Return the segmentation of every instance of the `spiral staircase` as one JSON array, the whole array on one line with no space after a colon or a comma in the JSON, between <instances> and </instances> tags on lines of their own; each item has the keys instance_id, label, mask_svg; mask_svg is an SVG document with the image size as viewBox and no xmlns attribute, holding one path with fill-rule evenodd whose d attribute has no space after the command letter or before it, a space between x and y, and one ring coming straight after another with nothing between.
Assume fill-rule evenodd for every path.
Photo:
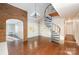
<instances>
[{"instance_id":1,"label":"spiral staircase","mask_svg":"<svg viewBox=\"0 0 79 59\"><path fill-rule=\"evenodd\" d=\"M49 30L50 30L51 34L51 41L57 42L57 44L60 40L60 27L54 23L52 22L52 18L48 17L45 17L44 23Z\"/></svg>"},{"instance_id":2,"label":"spiral staircase","mask_svg":"<svg viewBox=\"0 0 79 59\"><path fill-rule=\"evenodd\" d=\"M47 9L51 9L49 7L53 5L49 4L45 10L44 14L45 20L44 18L44 23L49 30L50 30L51 34L51 41L53 41L57 43L59 43L60 39L60 32L61 30L59 26L53 22L53 19L51 18L54 18L50 16L46 13ZM56 12L53 7L52 10L52 11Z\"/></svg>"}]
</instances>

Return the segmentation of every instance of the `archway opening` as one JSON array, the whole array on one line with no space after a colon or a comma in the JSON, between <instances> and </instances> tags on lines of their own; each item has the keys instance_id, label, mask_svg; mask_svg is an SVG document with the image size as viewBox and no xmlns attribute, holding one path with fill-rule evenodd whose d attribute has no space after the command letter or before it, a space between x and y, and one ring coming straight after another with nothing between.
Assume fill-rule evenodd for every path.
<instances>
[{"instance_id":1,"label":"archway opening","mask_svg":"<svg viewBox=\"0 0 79 59\"><path fill-rule=\"evenodd\" d=\"M14 41L19 40L20 41L24 41L23 38L24 40L23 29L23 21L16 19L8 19L6 22L6 41Z\"/></svg>"}]
</instances>

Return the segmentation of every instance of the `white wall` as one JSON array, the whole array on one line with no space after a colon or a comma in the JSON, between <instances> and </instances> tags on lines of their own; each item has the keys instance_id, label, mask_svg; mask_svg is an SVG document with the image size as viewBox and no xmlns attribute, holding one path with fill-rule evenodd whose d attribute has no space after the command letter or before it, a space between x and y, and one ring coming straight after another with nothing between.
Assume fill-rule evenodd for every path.
<instances>
[{"instance_id":1,"label":"white wall","mask_svg":"<svg viewBox=\"0 0 79 59\"><path fill-rule=\"evenodd\" d=\"M51 33L49 29L50 28L47 28L45 24L42 22L40 25L40 35L46 37L51 37Z\"/></svg>"},{"instance_id":2,"label":"white wall","mask_svg":"<svg viewBox=\"0 0 79 59\"><path fill-rule=\"evenodd\" d=\"M77 44L79 45L79 17L73 18L73 22L72 20L73 24L73 34L75 38Z\"/></svg>"},{"instance_id":3,"label":"white wall","mask_svg":"<svg viewBox=\"0 0 79 59\"><path fill-rule=\"evenodd\" d=\"M73 17L75 18L70 18L67 20L65 21L67 22L66 27L66 32L65 30L66 33L64 34L70 34L74 35L74 37L76 41L76 42L79 46L79 17Z\"/></svg>"},{"instance_id":4,"label":"white wall","mask_svg":"<svg viewBox=\"0 0 79 59\"><path fill-rule=\"evenodd\" d=\"M74 32L74 36L77 44L79 45L79 20L78 18L75 22L74 20L74 28L73 26Z\"/></svg>"},{"instance_id":5,"label":"white wall","mask_svg":"<svg viewBox=\"0 0 79 59\"><path fill-rule=\"evenodd\" d=\"M39 35L38 32L38 24L34 23L28 23L28 38L34 37Z\"/></svg>"},{"instance_id":6,"label":"white wall","mask_svg":"<svg viewBox=\"0 0 79 59\"><path fill-rule=\"evenodd\" d=\"M74 34L74 30L75 20L72 18L67 18L65 21L65 34L73 35Z\"/></svg>"}]
</instances>

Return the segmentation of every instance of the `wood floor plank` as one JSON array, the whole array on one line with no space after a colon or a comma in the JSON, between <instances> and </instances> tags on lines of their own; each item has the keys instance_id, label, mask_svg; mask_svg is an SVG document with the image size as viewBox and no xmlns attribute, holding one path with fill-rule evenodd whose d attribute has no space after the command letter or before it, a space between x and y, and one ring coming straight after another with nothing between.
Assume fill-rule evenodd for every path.
<instances>
[{"instance_id":1,"label":"wood floor plank","mask_svg":"<svg viewBox=\"0 0 79 59\"><path fill-rule=\"evenodd\" d=\"M50 42L49 40L50 38L39 36L41 37L36 37L28 39L28 41L26 42L22 42L18 41L8 42L7 46L8 44L8 51L9 55L70 55L74 54L75 55L79 54L79 48L76 44L76 42L71 40L71 37L73 36L66 36L65 43L63 45L57 44L53 42ZM73 42L68 42L68 39L72 41ZM40 39L39 40L39 38L40 38ZM73 39L73 38L72 37L72 39Z\"/></svg>"}]
</instances>

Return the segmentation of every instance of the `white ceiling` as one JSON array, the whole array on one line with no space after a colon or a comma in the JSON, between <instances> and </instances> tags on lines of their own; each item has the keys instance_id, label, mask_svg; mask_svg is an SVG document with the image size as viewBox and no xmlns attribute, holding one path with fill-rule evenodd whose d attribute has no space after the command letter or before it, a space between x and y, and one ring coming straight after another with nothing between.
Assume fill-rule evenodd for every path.
<instances>
[{"instance_id":1,"label":"white ceiling","mask_svg":"<svg viewBox=\"0 0 79 59\"><path fill-rule=\"evenodd\" d=\"M60 3L62 4L58 3L57 4L53 4L53 5L56 10L60 15L60 16L67 17L72 17L76 16L79 12L79 3Z\"/></svg>"},{"instance_id":2,"label":"white ceiling","mask_svg":"<svg viewBox=\"0 0 79 59\"><path fill-rule=\"evenodd\" d=\"M72 17L76 15L77 15L78 12L79 14L79 4L75 3L74 4L72 3L64 3L66 4L62 3L61 4L59 3L55 4L57 3L53 4L52 4L56 10L59 14L60 16L67 17ZM35 11L35 3L9 3L9 4L24 10L28 12L28 14L30 14ZM36 3L36 8L37 12L39 12L41 16L43 16L45 9L49 3Z\"/></svg>"},{"instance_id":3,"label":"white ceiling","mask_svg":"<svg viewBox=\"0 0 79 59\"><path fill-rule=\"evenodd\" d=\"M32 14L35 10L35 4L36 6L36 10L39 14L40 13L41 16L43 16L45 9L49 3L9 3L9 4L19 8L24 10L28 12L28 15Z\"/></svg>"}]
</instances>

